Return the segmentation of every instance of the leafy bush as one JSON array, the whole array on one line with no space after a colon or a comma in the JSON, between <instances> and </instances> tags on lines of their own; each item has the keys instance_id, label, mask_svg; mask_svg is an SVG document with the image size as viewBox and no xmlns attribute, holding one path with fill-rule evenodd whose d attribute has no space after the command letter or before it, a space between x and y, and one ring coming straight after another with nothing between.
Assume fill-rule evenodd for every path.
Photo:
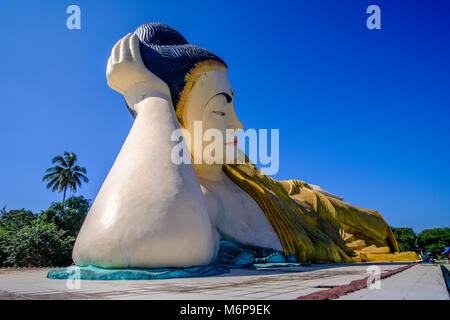
<instances>
[{"instance_id":1,"label":"leafy bush","mask_svg":"<svg viewBox=\"0 0 450 320\"><path fill-rule=\"evenodd\" d=\"M419 242L419 246L425 250L430 251L440 252L444 251L445 247L450 245L450 228L448 227L440 228L426 229L422 231L418 234Z\"/></svg>"},{"instance_id":2,"label":"leafy bush","mask_svg":"<svg viewBox=\"0 0 450 320\"><path fill-rule=\"evenodd\" d=\"M54 203L46 210L37 215L26 209L6 211L6 209L0 210L0 266L9 267L54 266L60 266L69 265L73 262L71 255L74 242L90 207L90 201L81 196L77 197L72 197L61 203Z\"/></svg>"},{"instance_id":3,"label":"leafy bush","mask_svg":"<svg viewBox=\"0 0 450 320\"><path fill-rule=\"evenodd\" d=\"M0 240L4 257L3 266L10 267L52 266L71 265L71 252L75 238L66 235L66 231L59 229L54 223L46 223L40 220L35 220L30 224L16 231L11 230L2 232Z\"/></svg>"},{"instance_id":4,"label":"leafy bush","mask_svg":"<svg viewBox=\"0 0 450 320\"><path fill-rule=\"evenodd\" d=\"M90 207L90 201L81 196L78 197L72 197L68 199L64 202L54 203L46 210L40 213L39 219L46 222L53 223L59 228L67 231L67 235L74 237L76 237L82 225L85 218Z\"/></svg>"},{"instance_id":5,"label":"leafy bush","mask_svg":"<svg viewBox=\"0 0 450 320\"><path fill-rule=\"evenodd\" d=\"M4 261L5 261L7 257L7 253L5 250L6 246L6 242L8 238L6 234L8 232L0 227L0 267L4 265Z\"/></svg>"},{"instance_id":6,"label":"leafy bush","mask_svg":"<svg viewBox=\"0 0 450 320\"><path fill-rule=\"evenodd\" d=\"M427 252L431 252L438 257L445 247L450 245L450 228L448 227L437 228L429 229L422 230L417 236L414 232L412 228L399 228L391 227L392 230L402 250L406 251Z\"/></svg>"},{"instance_id":7,"label":"leafy bush","mask_svg":"<svg viewBox=\"0 0 450 320\"><path fill-rule=\"evenodd\" d=\"M391 227L391 228L396 239L402 251L417 251L418 249L418 238L412 228L399 228Z\"/></svg>"},{"instance_id":8,"label":"leafy bush","mask_svg":"<svg viewBox=\"0 0 450 320\"><path fill-rule=\"evenodd\" d=\"M31 211L23 209L19 210L15 210L7 211L4 207L0 214L0 228L7 230L17 230L29 224L33 221L37 219L37 215L33 214Z\"/></svg>"}]
</instances>

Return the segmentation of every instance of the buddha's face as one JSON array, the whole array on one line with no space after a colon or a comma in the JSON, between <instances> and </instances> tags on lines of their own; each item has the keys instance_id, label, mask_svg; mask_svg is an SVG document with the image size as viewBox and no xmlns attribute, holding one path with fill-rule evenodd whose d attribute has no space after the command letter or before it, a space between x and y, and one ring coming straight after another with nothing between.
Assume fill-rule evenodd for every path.
<instances>
[{"instance_id":1,"label":"buddha's face","mask_svg":"<svg viewBox=\"0 0 450 320\"><path fill-rule=\"evenodd\" d=\"M198 143L200 138L208 139L208 131L213 134L220 132L224 141L219 141L223 151L223 158L222 163L227 163L226 153L231 147L237 151L237 137L228 130L228 135L226 129L240 130L244 128L235 113L233 104L234 96L228 76L225 68L215 67L208 71L203 72L195 82L187 98L183 113L184 128L189 132L191 139L191 145L187 144L194 159L194 153L201 149L203 163L212 164L214 157L211 156L211 141L215 141L215 137L210 141L203 140L200 148ZM199 137L199 126L200 122L202 131ZM215 155L215 150L212 154Z\"/></svg>"}]
</instances>

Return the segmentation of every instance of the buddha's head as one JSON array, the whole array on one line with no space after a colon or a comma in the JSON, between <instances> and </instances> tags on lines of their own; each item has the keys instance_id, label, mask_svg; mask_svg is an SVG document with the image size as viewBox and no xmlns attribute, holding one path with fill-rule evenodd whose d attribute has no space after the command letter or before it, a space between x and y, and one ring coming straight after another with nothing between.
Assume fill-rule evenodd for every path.
<instances>
[{"instance_id":1,"label":"buddha's head","mask_svg":"<svg viewBox=\"0 0 450 320\"><path fill-rule=\"evenodd\" d=\"M168 26L160 23L149 23L141 26L134 32L140 39L141 55L144 63L149 70L168 84L171 93L171 97L180 126L190 132L191 142L188 146L191 152L191 156L194 157L194 140L198 138L199 125L201 122L202 134L209 129L216 129L222 133L223 141L223 163L225 163L226 148L231 145L237 149L237 138L233 135L227 134L227 129L239 130L244 128L236 115L233 104L234 94L227 73L227 67L224 61L212 53L202 48L189 44L182 35ZM205 148L209 145L203 142L202 155ZM205 163L210 159L202 158Z\"/></svg>"}]
</instances>

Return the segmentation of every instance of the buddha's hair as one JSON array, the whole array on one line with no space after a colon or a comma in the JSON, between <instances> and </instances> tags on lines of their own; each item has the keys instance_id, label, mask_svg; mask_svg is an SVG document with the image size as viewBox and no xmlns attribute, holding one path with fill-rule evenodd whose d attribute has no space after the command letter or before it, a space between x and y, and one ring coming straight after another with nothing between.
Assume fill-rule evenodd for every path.
<instances>
[{"instance_id":1,"label":"buddha's hair","mask_svg":"<svg viewBox=\"0 0 450 320\"><path fill-rule=\"evenodd\" d=\"M160 23L146 23L137 28L135 32L140 41L140 50L142 59L146 67L154 74L167 83L169 87L174 108L176 109L182 92L186 84L186 75L192 71L198 63L205 61L216 61L226 66L224 61L209 51L200 47L190 44L187 41L181 34L167 25Z\"/></svg>"}]
</instances>

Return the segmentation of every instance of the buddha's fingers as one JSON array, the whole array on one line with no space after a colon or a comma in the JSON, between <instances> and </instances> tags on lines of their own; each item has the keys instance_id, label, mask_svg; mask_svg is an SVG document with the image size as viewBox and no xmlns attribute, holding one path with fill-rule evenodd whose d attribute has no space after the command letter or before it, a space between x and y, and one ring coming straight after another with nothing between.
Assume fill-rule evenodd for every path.
<instances>
[{"instance_id":1,"label":"buddha's fingers","mask_svg":"<svg viewBox=\"0 0 450 320\"><path fill-rule=\"evenodd\" d=\"M139 39L137 35L135 34L133 34L129 41L130 47L131 56L133 61L137 63L143 67L145 67L143 61L141 57L139 45Z\"/></svg>"},{"instance_id":2,"label":"buddha's fingers","mask_svg":"<svg viewBox=\"0 0 450 320\"><path fill-rule=\"evenodd\" d=\"M129 33L121 40L120 47L120 52L119 63L126 62L124 61L131 62L133 61L129 43L130 39L132 35L133 34Z\"/></svg>"},{"instance_id":3,"label":"buddha's fingers","mask_svg":"<svg viewBox=\"0 0 450 320\"><path fill-rule=\"evenodd\" d=\"M111 55L108 60L108 62L106 72L106 76L108 85L113 89L124 95L125 94L126 94L125 90L123 89L114 82L112 74L113 74L114 68L113 58L112 55Z\"/></svg>"},{"instance_id":4,"label":"buddha's fingers","mask_svg":"<svg viewBox=\"0 0 450 320\"><path fill-rule=\"evenodd\" d=\"M114 46L111 52L112 62L112 64L118 63L120 58L120 50L122 39L120 39Z\"/></svg>"}]
</instances>

